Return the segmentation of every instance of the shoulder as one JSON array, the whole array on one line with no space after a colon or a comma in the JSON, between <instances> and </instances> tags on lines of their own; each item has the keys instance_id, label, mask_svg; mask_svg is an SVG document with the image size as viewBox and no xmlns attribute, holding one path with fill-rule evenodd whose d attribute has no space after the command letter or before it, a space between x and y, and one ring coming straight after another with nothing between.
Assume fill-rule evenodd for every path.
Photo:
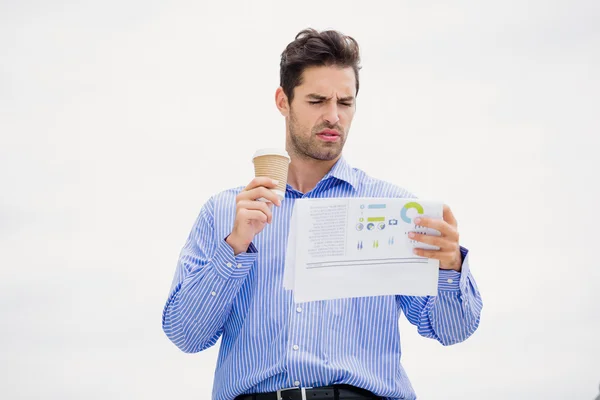
<instances>
[{"instance_id":1,"label":"shoulder","mask_svg":"<svg viewBox=\"0 0 600 400\"><path fill-rule=\"evenodd\" d=\"M372 177L362 170L357 168L352 168L357 182L359 192L361 196L376 197L405 198L416 198L417 196L400 185Z\"/></svg>"},{"instance_id":2,"label":"shoulder","mask_svg":"<svg viewBox=\"0 0 600 400\"><path fill-rule=\"evenodd\" d=\"M209 203L213 203L211 204L214 210L219 210L228 209L232 207L235 209L236 201L236 197L244 188L244 186L238 186L240 187L230 188L222 191L215 194L209 199Z\"/></svg>"},{"instance_id":3,"label":"shoulder","mask_svg":"<svg viewBox=\"0 0 600 400\"><path fill-rule=\"evenodd\" d=\"M238 187L224 190L213 195L205 202L201 210L201 214L209 221L217 236L219 237L223 237L229 233L235 219L236 209L236 196L242 191L244 187Z\"/></svg>"},{"instance_id":4,"label":"shoulder","mask_svg":"<svg viewBox=\"0 0 600 400\"><path fill-rule=\"evenodd\" d=\"M200 210L200 216L212 220L219 220L222 216L235 215L236 201L236 196L245 188L241 185L240 187L232 188L224 190L213 195L205 201Z\"/></svg>"}]
</instances>

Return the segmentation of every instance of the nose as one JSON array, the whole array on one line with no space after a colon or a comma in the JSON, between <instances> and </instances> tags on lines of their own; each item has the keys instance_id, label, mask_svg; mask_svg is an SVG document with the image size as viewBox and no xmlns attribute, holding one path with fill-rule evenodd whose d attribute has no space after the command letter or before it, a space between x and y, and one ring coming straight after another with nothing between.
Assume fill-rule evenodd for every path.
<instances>
[{"instance_id":1,"label":"nose","mask_svg":"<svg viewBox=\"0 0 600 400\"><path fill-rule=\"evenodd\" d=\"M335 124L337 124L339 120L338 109L336 102L329 102L324 109L324 113L323 117L325 121L326 121L332 126Z\"/></svg>"}]
</instances>

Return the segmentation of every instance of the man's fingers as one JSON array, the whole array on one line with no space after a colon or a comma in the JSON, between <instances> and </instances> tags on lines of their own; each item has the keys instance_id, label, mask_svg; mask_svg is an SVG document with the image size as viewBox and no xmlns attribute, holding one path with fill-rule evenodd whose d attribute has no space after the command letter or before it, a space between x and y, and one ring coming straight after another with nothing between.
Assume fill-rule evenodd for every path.
<instances>
[{"instance_id":1,"label":"man's fingers","mask_svg":"<svg viewBox=\"0 0 600 400\"><path fill-rule=\"evenodd\" d=\"M261 186L269 188L275 188L277 184L274 180L268 177L255 177L246 187L244 190L247 191Z\"/></svg>"},{"instance_id":2,"label":"man's fingers","mask_svg":"<svg viewBox=\"0 0 600 400\"><path fill-rule=\"evenodd\" d=\"M453 253L444 251L436 250L430 250L415 248L413 253L419 256L434 259L440 260L442 262L446 262L451 260Z\"/></svg>"},{"instance_id":3,"label":"man's fingers","mask_svg":"<svg viewBox=\"0 0 600 400\"><path fill-rule=\"evenodd\" d=\"M413 253L419 256L429 258L441 260L439 259L442 257L442 253L440 251L436 250L427 250L418 248L414 248L416 249L413 249Z\"/></svg>"},{"instance_id":4,"label":"man's fingers","mask_svg":"<svg viewBox=\"0 0 600 400\"><path fill-rule=\"evenodd\" d=\"M430 218L426 217L420 217L418 221L419 222L415 221L415 225L431 228L436 230L440 232L442 236L447 237L453 240L458 240L458 233L456 229L447 222L443 220Z\"/></svg>"},{"instance_id":5,"label":"man's fingers","mask_svg":"<svg viewBox=\"0 0 600 400\"><path fill-rule=\"evenodd\" d=\"M409 238L416 241L427 244L432 245L439 247L443 251L456 251L458 248L457 243L444 237L429 235L420 234L412 232L409 234Z\"/></svg>"},{"instance_id":6,"label":"man's fingers","mask_svg":"<svg viewBox=\"0 0 600 400\"><path fill-rule=\"evenodd\" d=\"M238 196L238 200L256 200L262 198L264 198L273 203L279 206L281 203L278 196L271 190L262 186L257 187L246 191L242 191Z\"/></svg>"},{"instance_id":7,"label":"man's fingers","mask_svg":"<svg viewBox=\"0 0 600 400\"><path fill-rule=\"evenodd\" d=\"M242 216L244 218L250 220L255 220L264 223L268 223L268 218L266 214L261 210L245 209L240 209L239 212Z\"/></svg>"},{"instance_id":8,"label":"man's fingers","mask_svg":"<svg viewBox=\"0 0 600 400\"><path fill-rule=\"evenodd\" d=\"M265 214L267 218L267 222L270 223L272 219L272 212L269 206L265 202L257 201L246 200L242 200L237 203L238 210L254 210L259 211Z\"/></svg>"},{"instance_id":9,"label":"man's fingers","mask_svg":"<svg viewBox=\"0 0 600 400\"><path fill-rule=\"evenodd\" d=\"M457 221L449 206L448 205L444 204L443 209L443 218L447 223L456 228L457 226Z\"/></svg>"}]
</instances>

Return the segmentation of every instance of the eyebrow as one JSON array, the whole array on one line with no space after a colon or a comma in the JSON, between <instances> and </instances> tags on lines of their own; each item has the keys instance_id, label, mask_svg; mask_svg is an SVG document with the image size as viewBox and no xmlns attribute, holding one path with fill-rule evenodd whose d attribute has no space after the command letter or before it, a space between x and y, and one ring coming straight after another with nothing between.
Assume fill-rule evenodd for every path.
<instances>
[{"instance_id":1,"label":"eyebrow","mask_svg":"<svg viewBox=\"0 0 600 400\"><path fill-rule=\"evenodd\" d=\"M329 99L325 96L319 94L313 93L311 93L305 96L308 98L309 98L317 100L327 100ZM346 96L348 97L343 97L338 100L340 101L352 101L354 100L354 96Z\"/></svg>"}]
</instances>

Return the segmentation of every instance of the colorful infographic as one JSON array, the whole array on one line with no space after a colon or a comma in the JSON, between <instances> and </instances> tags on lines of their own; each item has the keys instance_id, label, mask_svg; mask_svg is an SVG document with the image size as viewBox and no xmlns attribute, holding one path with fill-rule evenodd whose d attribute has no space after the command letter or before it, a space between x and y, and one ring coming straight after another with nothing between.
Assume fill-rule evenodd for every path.
<instances>
[{"instance_id":1,"label":"colorful infographic","mask_svg":"<svg viewBox=\"0 0 600 400\"><path fill-rule=\"evenodd\" d=\"M414 224L413 219L419 216L442 217L439 213L439 203L422 200L418 201L410 200L373 199L373 203L365 202L357 208L349 207L349 222L354 220L354 234L349 234L348 237L355 237L353 249L361 253L368 249L377 250L378 254L385 248L394 248L403 247L407 249L417 247L437 249L437 247L420 243L407 237L409 232L416 232L428 235L440 235L437 231Z\"/></svg>"},{"instance_id":2,"label":"colorful infographic","mask_svg":"<svg viewBox=\"0 0 600 400\"><path fill-rule=\"evenodd\" d=\"M424 210L422 206L419 203L415 202L412 202L405 204L401 211L401 216L402 220L409 224L411 224L413 219L408 216L408 210L413 209L415 209L419 215L423 215L424 214Z\"/></svg>"}]
</instances>

